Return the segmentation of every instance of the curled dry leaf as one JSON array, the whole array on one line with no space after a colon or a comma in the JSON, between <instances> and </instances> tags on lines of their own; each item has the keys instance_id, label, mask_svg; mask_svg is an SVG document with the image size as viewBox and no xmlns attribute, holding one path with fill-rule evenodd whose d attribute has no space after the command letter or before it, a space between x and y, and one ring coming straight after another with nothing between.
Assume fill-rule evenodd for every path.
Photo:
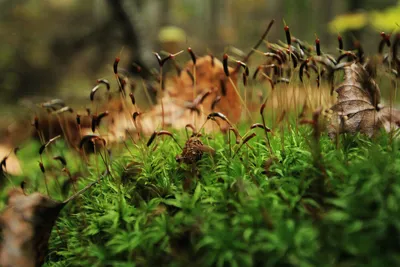
<instances>
[{"instance_id":1,"label":"curled dry leaf","mask_svg":"<svg viewBox=\"0 0 400 267\"><path fill-rule=\"evenodd\" d=\"M384 107L380 104L380 90L378 86L363 66L358 63L354 63L344 68L345 74L343 83L335 90L338 94L337 103L330 108L333 112L330 125L328 129L329 136L332 138L341 133L349 133L353 134L359 132L367 135L371 137L382 127L388 132L400 128L400 111L395 109Z\"/></svg>"},{"instance_id":2,"label":"curled dry leaf","mask_svg":"<svg viewBox=\"0 0 400 267\"><path fill-rule=\"evenodd\" d=\"M34 193L27 196L20 190L14 189L9 194L8 208L5 210L0 218L3 236L0 251L0 266L39 266L43 264L52 228L59 213L65 204L50 199L38 193Z\"/></svg>"},{"instance_id":3,"label":"curled dry leaf","mask_svg":"<svg viewBox=\"0 0 400 267\"><path fill-rule=\"evenodd\" d=\"M229 68L230 75L229 80L225 75L222 62L212 56L196 57L196 65L191 59L182 69L188 71L183 71L171 78L165 78L166 92L163 97L165 126L183 130L187 124L194 124L195 128L199 127L207 119L207 115L213 112L223 113L233 125L239 121L242 110L242 105L239 97L233 85L237 86L237 72L233 68ZM160 101L148 111L142 112L139 107L125 106L120 99L114 99L102 104L101 109L108 110L108 120L104 122L104 126L108 126L108 135L104 137L108 144L116 142L126 138L137 138L136 132L140 132L145 135L150 135L161 125L163 114ZM91 116L79 115L79 126L76 115L65 113L61 121L55 116L49 116L45 114L39 118L40 125L39 129L47 140L57 135L63 135L62 125L66 132L66 140L78 150L82 135L91 134L98 123L100 114L93 121ZM205 127L207 131L218 130L229 130L229 124L217 117L218 126L214 123L207 123ZM135 120L130 116L124 116L124 112L131 114L138 111L141 116L135 116ZM31 126L32 135L38 138L38 131ZM128 78L126 86L132 86ZM78 114L85 114L81 110ZM195 78L196 84L192 84ZM21 126L21 130L27 126Z\"/></svg>"},{"instance_id":4,"label":"curled dry leaf","mask_svg":"<svg viewBox=\"0 0 400 267\"><path fill-rule=\"evenodd\" d=\"M89 188L96 182L90 184L83 189L72 196L68 199L62 202L55 201L37 192L29 195L25 195L22 189L12 189L9 193L8 205L0 217L0 223L2 235L0 247L0 266L22 266L26 267L35 266L41 266L44 262L48 246L48 242L52 229L61 210L67 203L81 194Z\"/></svg>"},{"instance_id":5,"label":"curled dry leaf","mask_svg":"<svg viewBox=\"0 0 400 267\"><path fill-rule=\"evenodd\" d=\"M6 168L3 167L5 166L0 166L4 172L13 175L21 175L22 173L19 161L15 155L15 153L10 153L11 150L12 152L12 147L8 146L10 145L1 144L0 147L0 161L1 161L6 158Z\"/></svg>"},{"instance_id":6,"label":"curled dry leaf","mask_svg":"<svg viewBox=\"0 0 400 267\"><path fill-rule=\"evenodd\" d=\"M215 58L213 59L209 56L196 58L195 72L196 86L193 85L193 80L187 72L181 72L181 74L173 77L167 85L168 95L164 96L163 100L166 125L181 129L188 123L193 123L193 116L197 116L196 120L197 124L203 123L206 119L208 114L213 111L225 114L232 123L238 122L240 118L242 109L240 99L228 78L225 76L222 62ZM161 106L157 105L147 114L141 118L144 133L150 134L161 123ZM187 107L197 99L195 98L207 94L207 95L197 106L199 113L194 113ZM230 78L237 87L237 73L230 68L231 73ZM183 69L188 69L194 76L193 67L193 62L189 61ZM213 100L220 96L219 104L214 106L215 109L211 110ZM219 129L210 123L207 127L213 127ZM226 95L222 94L226 91ZM222 125L228 127L228 125Z\"/></svg>"}]
</instances>

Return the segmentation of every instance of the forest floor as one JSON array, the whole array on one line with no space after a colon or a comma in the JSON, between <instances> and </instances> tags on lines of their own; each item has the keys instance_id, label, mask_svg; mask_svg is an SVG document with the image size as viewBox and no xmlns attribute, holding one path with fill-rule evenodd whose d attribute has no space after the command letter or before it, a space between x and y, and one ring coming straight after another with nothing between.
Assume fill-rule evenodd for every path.
<instances>
[{"instance_id":1,"label":"forest floor","mask_svg":"<svg viewBox=\"0 0 400 267\"><path fill-rule=\"evenodd\" d=\"M106 166L101 157L89 156L89 166L73 153L66 151L63 141L56 142L43 157L48 183L51 198L62 200L73 189L60 169L60 163L51 158L56 155L63 155L72 174L86 173L73 184L80 189L92 181L100 180L87 192L63 209L51 236L45 266L187 266L309 266L396 266L400 263L398 238L400 229L400 157L399 142L385 133L373 139L359 135L343 135L335 142L323 134L319 140L314 139L312 128L306 124L269 134L270 149L262 130L252 130L258 134L238 150L241 144L228 144L226 135L215 133L199 137L204 144L214 149L215 153L204 153L200 160L193 164L178 163L175 157L183 151L170 137L158 137L148 147L145 140L135 143L127 141L127 146L103 159L109 166L109 173L105 174ZM16 185L29 175L25 190L46 192L41 171L37 166L37 153L41 143L31 141L18 153L24 175L12 179ZM184 131L174 131L174 135L180 145L184 145L187 138ZM6 191L2 190L1 207L5 205ZM243 124L239 129L243 136L249 127Z\"/></svg>"}]
</instances>

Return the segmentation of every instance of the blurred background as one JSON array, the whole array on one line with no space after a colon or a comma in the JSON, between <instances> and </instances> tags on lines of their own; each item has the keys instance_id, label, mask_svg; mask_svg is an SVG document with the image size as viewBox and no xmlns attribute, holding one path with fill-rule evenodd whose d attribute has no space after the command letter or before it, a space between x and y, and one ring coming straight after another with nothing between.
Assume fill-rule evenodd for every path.
<instances>
[{"instance_id":1,"label":"blurred background","mask_svg":"<svg viewBox=\"0 0 400 267\"><path fill-rule=\"evenodd\" d=\"M285 22L289 25L293 35L310 43L314 41L316 34L320 38L323 50L335 52L337 44L336 37L339 32L347 43L345 49L351 49L353 41L357 39L361 41L367 53L376 53L380 31L392 32L398 30L400 14L400 1L394 0L140 0L0 0L0 64L1 116L14 113L16 104L25 98L37 98L41 100L45 97L71 99L83 96L87 97L97 78L113 79L112 65L116 55L121 57L120 65L133 75L138 71L133 62L143 67L140 75L149 79L150 69L158 67L153 51L167 51L172 53L191 46L198 55L211 52L219 58L226 49L237 49L247 52L256 43L272 18L277 20L267 40L274 42L285 39L283 28ZM185 60L190 58L185 52Z\"/></svg>"}]
</instances>

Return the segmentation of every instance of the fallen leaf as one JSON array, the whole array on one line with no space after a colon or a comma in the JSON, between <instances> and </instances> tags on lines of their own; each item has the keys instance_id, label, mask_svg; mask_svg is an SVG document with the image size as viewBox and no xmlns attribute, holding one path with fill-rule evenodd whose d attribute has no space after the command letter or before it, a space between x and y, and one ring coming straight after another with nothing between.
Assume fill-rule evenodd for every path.
<instances>
[{"instance_id":1,"label":"fallen leaf","mask_svg":"<svg viewBox=\"0 0 400 267\"><path fill-rule=\"evenodd\" d=\"M330 108L333 112L331 120L331 124L328 129L329 136L332 138L338 133L349 133L354 134L358 132L365 134L372 137L378 129L383 128L388 132L400 128L400 111L395 109L384 107L380 104L380 90L378 85L370 76L363 66L358 63L354 63L344 68L345 74L343 83L335 90L338 94L337 103Z\"/></svg>"},{"instance_id":2,"label":"fallen leaf","mask_svg":"<svg viewBox=\"0 0 400 267\"><path fill-rule=\"evenodd\" d=\"M199 127L206 121L208 115L213 112L219 112L225 115L232 124L239 122L242 111L242 105L239 96L234 87L238 87L237 74L233 68L229 68L231 81L225 75L222 62L210 56L196 58L196 71L193 70L193 61L188 61L180 74L166 80L166 91L162 99L164 107L164 118L165 126L177 129L183 129L189 123ZM128 138L137 138L139 132L145 135L150 135L162 125L162 112L160 99L150 110L142 112L132 105L125 105L121 102L121 98L116 98L109 101L98 110L108 110L109 114L107 124L109 134L104 137L108 144L116 143ZM90 116L86 116L85 112L80 111L81 128L80 132L76 122L76 114L64 114L61 121L63 129L57 117L46 114L39 116L39 127L47 141L57 135L64 135L63 127L67 135L66 139L70 145L78 149L81 135L90 134L91 121ZM211 122L206 124L204 128L206 131L223 130L229 129L229 125L225 121L218 120L219 125ZM138 111L142 114L136 118L136 124L131 114ZM38 137L34 127L30 127L31 136ZM21 124L16 132L24 132L26 125ZM207 93L202 101L198 101L199 97ZM218 96L219 100L214 106L213 103ZM194 86L194 77L196 81Z\"/></svg>"},{"instance_id":3,"label":"fallen leaf","mask_svg":"<svg viewBox=\"0 0 400 267\"><path fill-rule=\"evenodd\" d=\"M222 62L209 56L196 58L196 71L193 71L193 61L188 61L181 73L166 81L166 93L162 98L164 109L164 122L166 127L171 127L177 129L184 129L186 125L190 123L198 127L206 121L208 115L213 112L220 112L227 116L231 123L237 123L240 119L242 110L242 106L238 95L232 84L237 86L237 72L230 68L232 83L229 80L225 75ZM126 131L135 132L139 131L146 135L151 135L162 123L162 114L161 99L157 104L137 118L137 123L141 129L137 129L131 119L121 116L115 119L114 124L110 126L110 131L115 137L113 141L119 140L126 137ZM219 120L220 127L214 123L207 123L204 128L208 131L230 128L225 122ZM221 97L217 104L213 106L213 102L217 97ZM196 83L194 86L194 78L196 78Z\"/></svg>"},{"instance_id":4,"label":"fallen leaf","mask_svg":"<svg viewBox=\"0 0 400 267\"><path fill-rule=\"evenodd\" d=\"M14 175L14 176L21 175L22 173L19 161L15 155L14 153L10 153L13 149L9 145L4 144L0 145L0 161L7 157L6 162L6 167L5 169L2 165L2 170L9 174Z\"/></svg>"},{"instance_id":5,"label":"fallen leaf","mask_svg":"<svg viewBox=\"0 0 400 267\"><path fill-rule=\"evenodd\" d=\"M225 75L222 62L217 59L210 56L205 56L197 59L195 67L196 86L193 85L193 81L188 72L182 72L181 75L174 77L171 83L167 84L167 88L169 95L165 102L171 101L176 107L176 113L171 109L171 116L175 117L173 121L177 118L182 121L182 125L181 129L188 123L193 123L193 116L191 111L185 108L182 112L182 108L193 102L197 96L210 92L206 98L202 102L199 106L201 113L196 120L201 123L204 122L210 112L220 112L227 116L232 123L236 123L240 120L242 109L240 98L234 87L238 87L237 80L237 74L233 68L229 68L231 81ZM193 73L193 62L189 61L183 68ZM220 101L215 105L214 110L212 110L213 101L220 95ZM227 126L221 121L222 127ZM172 127L176 127L174 121ZM175 115L180 113L180 116Z\"/></svg>"},{"instance_id":6,"label":"fallen leaf","mask_svg":"<svg viewBox=\"0 0 400 267\"><path fill-rule=\"evenodd\" d=\"M63 202L53 200L37 192L29 195L25 195L22 189L12 189L9 193L8 205L0 217L1 234L0 253L0 266L8 267L9 266L22 266L26 267L35 266L41 266L44 262L48 247L48 242L51 232L59 213L65 205L92 186L95 182L90 184Z\"/></svg>"}]
</instances>

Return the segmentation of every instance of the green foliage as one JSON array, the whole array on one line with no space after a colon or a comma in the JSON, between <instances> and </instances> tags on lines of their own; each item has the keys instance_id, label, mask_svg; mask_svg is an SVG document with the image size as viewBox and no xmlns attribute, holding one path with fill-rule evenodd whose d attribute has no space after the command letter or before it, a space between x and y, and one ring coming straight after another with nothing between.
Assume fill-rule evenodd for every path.
<instances>
[{"instance_id":1,"label":"green foliage","mask_svg":"<svg viewBox=\"0 0 400 267\"><path fill-rule=\"evenodd\" d=\"M329 23L329 30L334 33L340 32L344 32L350 30L358 30L367 26L371 26L378 31L392 31L398 27L400 12L400 1L398 4L392 7L387 8L382 11L378 11L362 12L347 14L336 16L334 20Z\"/></svg>"},{"instance_id":2,"label":"green foliage","mask_svg":"<svg viewBox=\"0 0 400 267\"><path fill-rule=\"evenodd\" d=\"M310 144L311 130L306 126L300 126L299 130L286 131L283 151L279 131L270 139L274 155L270 154L262 134L249 142L249 147L243 146L238 155L232 159L225 136L219 133L211 136L211 141L203 136L202 140L217 151L215 155L205 154L194 169L190 166L181 165L174 160L181 150L172 140L159 138L148 149L145 145L146 139L141 143L128 145L129 149L112 156L111 175L104 176L101 182L64 209L52 234L46 266L264 266L399 266L400 202L400 156L398 142L391 140L389 135L385 133L373 140L360 136L342 136L337 145L324 135L320 138L320 145L324 172L315 164ZM35 144L31 144L21 158L29 172L33 185L37 185L44 192L42 177L33 152L39 147ZM98 178L104 167L97 172L92 156L88 174L79 178L79 188ZM72 154L65 153L70 169L78 172L82 167ZM178 142L183 143L186 139L183 132L177 132ZM61 142L52 148L51 153L62 151ZM273 157L272 165L268 169L264 169L265 162ZM55 166L59 162L45 162L46 167ZM52 193L57 194L56 184L51 182ZM322 181L323 191L317 186ZM232 145L235 152L239 145Z\"/></svg>"}]
</instances>

